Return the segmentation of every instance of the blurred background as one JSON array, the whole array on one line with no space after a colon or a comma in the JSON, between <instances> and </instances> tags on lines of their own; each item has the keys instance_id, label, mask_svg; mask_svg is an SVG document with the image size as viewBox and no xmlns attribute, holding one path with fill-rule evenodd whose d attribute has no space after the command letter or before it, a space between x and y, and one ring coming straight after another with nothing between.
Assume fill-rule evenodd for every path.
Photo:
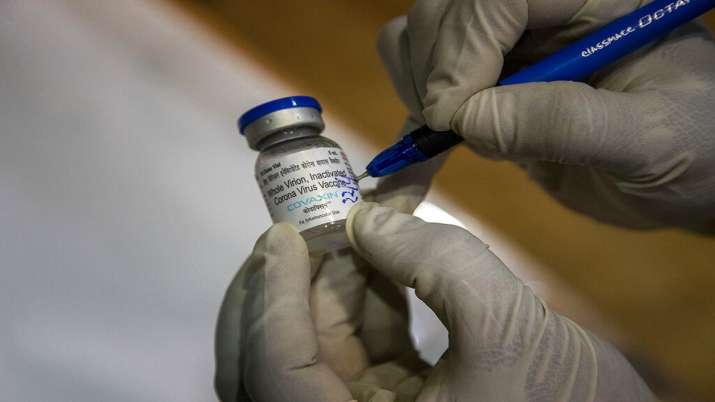
<instances>
[{"instance_id":1,"label":"blurred background","mask_svg":"<svg viewBox=\"0 0 715 402\"><path fill-rule=\"evenodd\" d=\"M391 18L406 13L409 0L372 1L320 0L311 1L143 0L7 0L0 2L0 386L0 401L213 401L213 328L224 290L270 220L253 179L254 154L234 127L237 116L253 105L282 95L305 94L317 97L325 107L326 134L343 145L358 171L380 147L390 144L406 116L380 64L374 44L378 29ZM625 349L664 388L700 400L715 400L715 239L675 230L637 232L608 227L566 210L549 198L518 169L510 164L485 160L460 149L453 153L418 214L425 219L463 225L488 243L507 264L554 307ZM444 331L414 298L414 336L427 359L434 359L445 346ZM715 28L715 13L703 19ZM467 173L471 186L462 186Z\"/></svg>"}]
</instances>

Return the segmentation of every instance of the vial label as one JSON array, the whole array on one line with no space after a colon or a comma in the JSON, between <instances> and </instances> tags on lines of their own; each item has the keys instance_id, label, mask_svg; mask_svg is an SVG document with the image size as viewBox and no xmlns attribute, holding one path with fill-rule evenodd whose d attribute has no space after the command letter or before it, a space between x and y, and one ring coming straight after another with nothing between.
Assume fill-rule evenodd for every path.
<instances>
[{"instance_id":1,"label":"vial label","mask_svg":"<svg viewBox=\"0 0 715 402\"><path fill-rule=\"evenodd\" d=\"M342 148L332 147L330 148L316 148L270 158L262 158L256 169L256 178L271 216L274 222L287 222L293 224L300 231L347 218L349 209L361 199L354 173Z\"/></svg>"}]
</instances>

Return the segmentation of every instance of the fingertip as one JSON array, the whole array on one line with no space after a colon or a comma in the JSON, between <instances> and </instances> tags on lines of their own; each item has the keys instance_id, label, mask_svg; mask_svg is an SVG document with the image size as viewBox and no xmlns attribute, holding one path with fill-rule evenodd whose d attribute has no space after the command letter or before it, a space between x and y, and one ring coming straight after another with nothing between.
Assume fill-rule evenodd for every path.
<instances>
[{"instance_id":1,"label":"fingertip","mask_svg":"<svg viewBox=\"0 0 715 402\"><path fill-rule=\"evenodd\" d=\"M483 156L494 159L520 159L521 155L513 155L524 146L524 142L533 142L544 137L535 135L525 138L523 132L539 132L543 129L541 125L548 115L544 106L549 100L549 89L552 83L526 83L487 88L476 93L466 100L456 111L450 123L452 130L463 137L467 145L474 151ZM538 119L529 119L529 116L538 115ZM538 109L539 113L534 112Z\"/></svg>"},{"instance_id":2,"label":"fingertip","mask_svg":"<svg viewBox=\"0 0 715 402\"><path fill-rule=\"evenodd\" d=\"M281 222L272 225L267 231L262 234L255 246L254 252L266 252L270 254L308 254L307 246L304 240L295 226L285 222Z\"/></svg>"},{"instance_id":3,"label":"fingertip","mask_svg":"<svg viewBox=\"0 0 715 402\"><path fill-rule=\"evenodd\" d=\"M266 232L271 234L273 236L282 236L287 239L291 237L298 237L299 233L298 229L293 225L289 223L285 222L280 222L272 225Z\"/></svg>"},{"instance_id":4,"label":"fingertip","mask_svg":"<svg viewBox=\"0 0 715 402\"><path fill-rule=\"evenodd\" d=\"M364 255L365 250L362 248L363 240L369 230L365 230L365 226L372 226L371 223L375 221L376 217L380 217L389 211L394 211L375 202L361 202L350 209L346 223L346 230L349 241L355 250Z\"/></svg>"},{"instance_id":5,"label":"fingertip","mask_svg":"<svg viewBox=\"0 0 715 402\"><path fill-rule=\"evenodd\" d=\"M494 134L495 128L500 128L504 131L512 131L508 129L504 130L503 122L509 124L513 121L513 107L505 107L505 105L513 105L513 102L502 102L498 92L504 89L487 88L473 95L457 109L450 123L451 129L464 138L466 143L477 150L491 154L504 150L498 148L504 144L496 140L500 137ZM506 88L510 90L514 88Z\"/></svg>"},{"instance_id":6,"label":"fingertip","mask_svg":"<svg viewBox=\"0 0 715 402\"><path fill-rule=\"evenodd\" d=\"M347 220L346 227L348 238L351 244L356 251L364 256L368 257L375 248L381 248L386 246L385 242L390 242L393 234L402 232L405 226L415 222L424 223L422 220L411 215L401 213L395 209L375 203L363 202L353 207L349 213Z\"/></svg>"},{"instance_id":7,"label":"fingertip","mask_svg":"<svg viewBox=\"0 0 715 402\"><path fill-rule=\"evenodd\" d=\"M624 127L626 135L638 122L626 123L634 115L638 115L633 108L635 102L632 96L591 87L584 83L565 81L556 81L507 85L481 90L473 95L459 107L451 122L452 129L463 137L467 145L479 154L516 161L546 161L572 165L595 165L607 170L612 162L632 161L637 158L625 148L621 148L623 138L614 127ZM617 125L612 122L624 122Z\"/></svg>"},{"instance_id":8,"label":"fingertip","mask_svg":"<svg viewBox=\"0 0 715 402\"><path fill-rule=\"evenodd\" d=\"M348 215L346 219L346 234L349 241L351 245L354 249L360 253L359 247L354 233L355 227L355 221L358 215L362 213L367 211L377 205L376 203L363 201L353 206L349 211Z\"/></svg>"}]
</instances>

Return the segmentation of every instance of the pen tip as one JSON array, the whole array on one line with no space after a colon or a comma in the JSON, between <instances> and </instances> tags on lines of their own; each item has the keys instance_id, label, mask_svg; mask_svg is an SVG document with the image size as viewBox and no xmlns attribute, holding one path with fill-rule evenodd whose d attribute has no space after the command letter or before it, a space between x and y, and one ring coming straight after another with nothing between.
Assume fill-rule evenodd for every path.
<instances>
[{"instance_id":1,"label":"pen tip","mask_svg":"<svg viewBox=\"0 0 715 402\"><path fill-rule=\"evenodd\" d=\"M356 180L359 181L364 178L369 176L367 171L362 174L358 176L357 176Z\"/></svg>"}]
</instances>

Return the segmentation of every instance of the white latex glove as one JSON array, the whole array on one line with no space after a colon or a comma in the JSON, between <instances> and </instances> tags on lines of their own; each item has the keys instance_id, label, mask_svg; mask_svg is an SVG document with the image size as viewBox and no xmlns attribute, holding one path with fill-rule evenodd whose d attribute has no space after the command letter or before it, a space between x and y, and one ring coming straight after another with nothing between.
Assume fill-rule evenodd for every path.
<instances>
[{"instance_id":1,"label":"white latex glove","mask_svg":"<svg viewBox=\"0 0 715 402\"><path fill-rule=\"evenodd\" d=\"M548 192L565 205L603 221L630 227L646 228L673 225L708 231L715 230L715 107L715 46L707 30L691 22L665 38L592 76L587 84L571 82L537 83L493 88L501 74L508 74L538 60L591 31L645 4L640 0L417 0L406 18L398 19L385 26L377 46L400 96L414 118L437 130L454 129L475 152L488 157L519 162Z\"/></svg>"},{"instance_id":2,"label":"white latex glove","mask_svg":"<svg viewBox=\"0 0 715 402\"><path fill-rule=\"evenodd\" d=\"M298 325L297 330L278 328L286 308L306 308L301 304L296 304L296 295L284 291L282 287L266 278L279 276L286 283L296 284L306 281L307 252L302 240L291 226L279 224L274 226L259 239L252 254L243 265L227 290L217 324L215 349L216 357L215 387L219 397L223 402L246 401L315 400L339 400L345 390L337 390L317 395L322 389L301 388L303 383L313 381L316 370L321 378L337 375L342 381L355 380L360 374L363 382L351 382L352 393L362 396L381 391L368 378L384 379L391 387L404 376L405 367L411 367L410 372L417 372L428 366L418 358L410 338L406 291L376 271L367 269L364 261L348 250L311 260L310 307L300 314L311 316L313 328L305 319L291 320L287 326ZM380 182L375 192L363 195L365 199L374 199L408 214L420 203L429 187L431 177L441 162L436 159L430 162L411 167ZM304 358L311 359L303 370L290 370L285 367L274 367L282 361L267 359L265 354L270 353L281 360L280 351L290 350L288 354L298 352L300 356L286 356L289 361ZM317 336L317 342L295 338L296 331ZM286 372L290 379L280 379L277 374ZM270 342L270 352L267 345L257 349L261 342ZM251 300L263 300L266 304L256 304Z\"/></svg>"},{"instance_id":3,"label":"white latex glove","mask_svg":"<svg viewBox=\"0 0 715 402\"><path fill-rule=\"evenodd\" d=\"M276 223L259 239L252 254L243 265L226 293L219 317L216 333L216 364L215 387L221 401L348 401L361 396L385 393L370 381L370 377L392 387L405 376L400 373L423 371L426 367L411 344L405 290L378 273L367 269L365 262L348 249L311 261L305 243L292 225ZM416 393L420 384L412 382L401 388L402 392Z\"/></svg>"},{"instance_id":4,"label":"white latex glove","mask_svg":"<svg viewBox=\"0 0 715 402\"><path fill-rule=\"evenodd\" d=\"M332 279L320 287L320 276L310 285L311 265L304 242L292 227L284 224L274 225L259 241L253 254L239 274L240 289L233 284L229 292L246 292L241 304L224 303L219 329L232 327L224 321L238 318L239 335L232 339L242 350L238 359L229 352L226 356L233 368L232 378L219 371L218 376L232 392L221 393L221 381L216 382L223 401L229 401L380 401L646 401L653 400L652 394L624 358L611 347L568 320L552 312L495 257L480 240L458 227L426 223L419 219L373 203L361 203L352 209L348 221L348 232L353 246L377 272L402 285L414 287L417 295L432 309L449 330L450 346L435 368L427 369L409 348L387 361L373 361L362 338L342 329L359 327L354 291L340 292L335 289L356 288L350 280L359 277L349 264L323 265L319 270ZM326 316L343 317L328 328L324 325ZM335 314L342 310L355 314ZM227 301L238 301L227 295Z\"/></svg>"}]
</instances>

